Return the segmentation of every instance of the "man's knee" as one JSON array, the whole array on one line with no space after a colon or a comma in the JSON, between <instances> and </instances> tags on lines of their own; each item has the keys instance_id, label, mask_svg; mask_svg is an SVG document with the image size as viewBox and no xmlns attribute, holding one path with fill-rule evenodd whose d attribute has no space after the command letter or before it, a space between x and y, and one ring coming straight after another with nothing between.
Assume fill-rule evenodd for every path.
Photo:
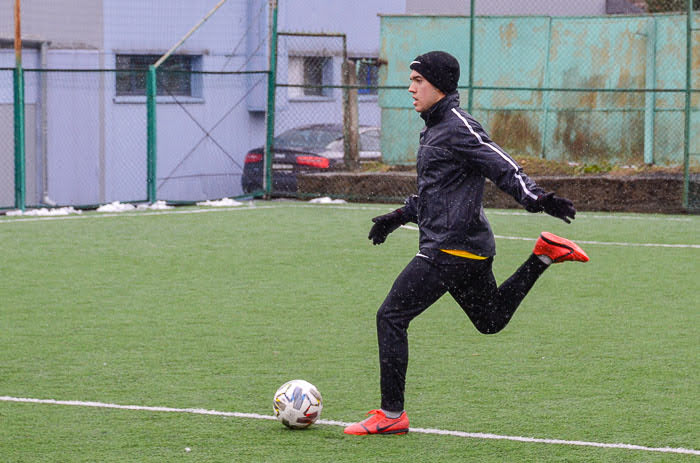
<instances>
[{"instance_id":1,"label":"man's knee","mask_svg":"<svg viewBox=\"0 0 700 463\"><path fill-rule=\"evenodd\" d=\"M390 310L383 304L378 310L376 314L376 322L378 327L380 326L389 324L392 317L390 315Z\"/></svg>"},{"instance_id":2,"label":"man's knee","mask_svg":"<svg viewBox=\"0 0 700 463\"><path fill-rule=\"evenodd\" d=\"M404 330L407 328L408 322L402 319L399 315L399 311L393 310L391 306L387 305L382 305L377 312L376 317L376 321L378 330Z\"/></svg>"}]
</instances>

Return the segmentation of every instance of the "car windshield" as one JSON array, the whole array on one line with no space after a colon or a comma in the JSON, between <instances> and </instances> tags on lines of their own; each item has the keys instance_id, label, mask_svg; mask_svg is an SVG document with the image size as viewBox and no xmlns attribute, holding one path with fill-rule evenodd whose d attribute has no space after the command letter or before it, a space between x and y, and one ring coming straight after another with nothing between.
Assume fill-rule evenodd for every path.
<instances>
[{"instance_id":1,"label":"car windshield","mask_svg":"<svg viewBox=\"0 0 700 463\"><path fill-rule=\"evenodd\" d=\"M342 137L342 131L328 128L305 128L288 130L275 138L274 143L275 147L282 148L312 148L323 149L330 143Z\"/></svg>"}]
</instances>

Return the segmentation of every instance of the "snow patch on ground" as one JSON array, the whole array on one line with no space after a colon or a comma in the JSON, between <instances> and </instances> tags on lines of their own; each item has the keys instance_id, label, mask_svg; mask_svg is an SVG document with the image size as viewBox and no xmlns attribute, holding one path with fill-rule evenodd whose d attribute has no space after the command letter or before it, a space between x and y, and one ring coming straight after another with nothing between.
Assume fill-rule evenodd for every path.
<instances>
[{"instance_id":1,"label":"snow patch on ground","mask_svg":"<svg viewBox=\"0 0 700 463\"><path fill-rule=\"evenodd\" d=\"M242 206L243 203L234 200L230 198L223 198L218 200L209 200L201 202L195 203L199 206L224 207L229 207Z\"/></svg>"},{"instance_id":2,"label":"snow patch on ground","mask_svg":"<svg viewBox=\"0 0 700 463\"><path fill-rule=\"evenodd\" d=\"M164 201L158 201L152 204L140 204L137 206L127 203L120 203L119 200L111 203L103 205L97 208L97 212L125 212L137 210L162 210L171 209L174 207L169 205Z\"/></svg>"},{"instance_id":3,"label":"snow patch on ground","mask_svg":"<svg viewBox=\"0 0 700 463\"><path fill-rule=\"evenodd\" d=\"M26 210L25 211L19 210L13 210L6 212L6 216L64 216L72 214L80 214L83 212L81 210L77 210L72 207L63 207L61 208L50 208L52 209L45 208Z\"/></svg>"},{"instance_id":4,"label":"snow patch on ground","mask_svg":"<svg viewBox=\"0 0 700 463\"><path fill-rule=\"evenodd\" d=\"M142 204L138 205L137 209L140 210L162 210L173 209L174 207L175 206L170 206L164 201L156 201L155 203L151 204Z\"/></svg>"},{"instance_id":5,"label":"snow patch on ground","mask_svg":"<svg viewBox=\"0 0 700 463\"><path fill-rule=\"evenodd\" d=\"M332 199L329 197L321 197L319 198L315 198L309 201L310 203L319 204L344 204L348 203L344 200L340 199Z\"/></svg>"}]
</instances>

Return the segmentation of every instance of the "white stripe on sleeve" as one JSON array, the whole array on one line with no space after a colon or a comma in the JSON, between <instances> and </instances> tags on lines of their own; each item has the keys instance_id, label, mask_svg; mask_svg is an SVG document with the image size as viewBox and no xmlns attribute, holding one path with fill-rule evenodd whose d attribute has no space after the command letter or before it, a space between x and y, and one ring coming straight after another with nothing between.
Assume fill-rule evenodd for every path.
<instances>
[{"instance_id":1,"label":"white stripe on sleeve","mask_svg":"<svg viewBox=\"0 0 700 463\"><path fill-rule=\"evenodd\" d=\"M537 196L528 189L523 179L518 173L518 166L511 158L500 150L493 144L484 142L481 136L471 127L466 118L459 113L456 108L452 108L452 112L459 117L471 133L476 137L480 144L488 147L509 163L515 170L515 176L518 180L524 192L533 199L537 199Z\"/></svg>"}]
</instances>

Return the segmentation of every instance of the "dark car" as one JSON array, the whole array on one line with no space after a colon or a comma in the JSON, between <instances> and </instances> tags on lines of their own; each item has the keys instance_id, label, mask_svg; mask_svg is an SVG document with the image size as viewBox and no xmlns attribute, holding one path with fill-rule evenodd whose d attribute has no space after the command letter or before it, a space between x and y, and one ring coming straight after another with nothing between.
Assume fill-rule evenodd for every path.
<instances>
[{"instance_id":1,"label":"dark car","mask_svg":"<svg viewBox=\"0 0 700 463\"><path fill-rule=\"evenodd\" d=\"M297 192L297 174L308 172L321 172L342 167L344 162L343 124L315 124L292 128L275 137L273 145L272 174L272 192ZM242 179L242 187L245 194L263 189L264 155L264 147L249 150L245 158ZM361 162L381 159L380 144L380 131L379 127L359 126L359 156Z\"/></svg>"}]
</instances>

